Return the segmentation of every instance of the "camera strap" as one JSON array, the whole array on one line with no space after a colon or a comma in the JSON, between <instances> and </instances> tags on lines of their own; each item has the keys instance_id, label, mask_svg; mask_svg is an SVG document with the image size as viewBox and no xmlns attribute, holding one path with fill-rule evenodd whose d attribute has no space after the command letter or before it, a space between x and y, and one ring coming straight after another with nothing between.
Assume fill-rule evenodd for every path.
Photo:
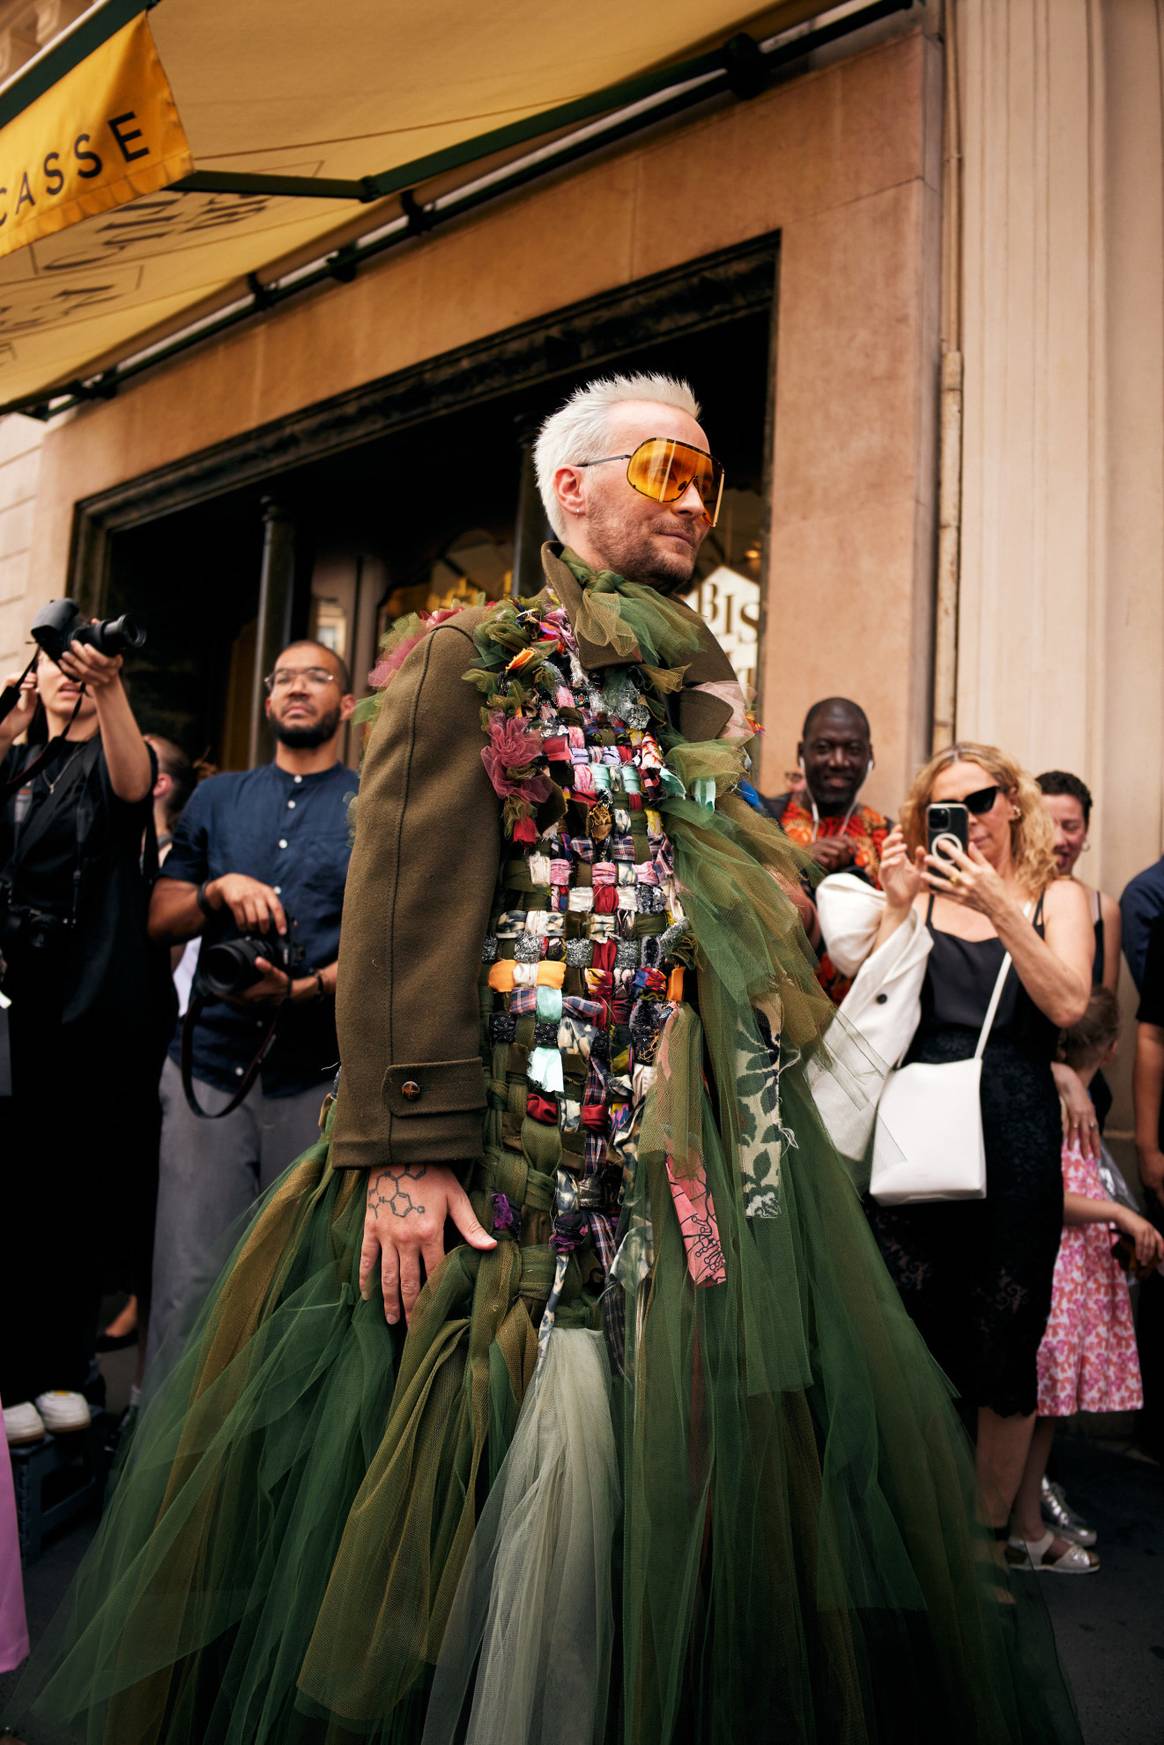
<instances>
[{"instance_id":1,"label":"camera strap","mask_svg":"<svg viewBox=\"0 0 1164 1745\"><path fill-rule=\"evenodd\" d=\"M193 1079L193 1035L206 1003L202 993L193 991L182 1024L180 1056L180 1070L183 1091L189 1108L199 1118L210 1120L223 1118L236 1110L248 1095L274 1042L279 1019L290 998L290 978L287 991L275 1008L257 1049L229 1102L218 1112L207 1111L198 1102Z\"/></svg>"}]
</instances>

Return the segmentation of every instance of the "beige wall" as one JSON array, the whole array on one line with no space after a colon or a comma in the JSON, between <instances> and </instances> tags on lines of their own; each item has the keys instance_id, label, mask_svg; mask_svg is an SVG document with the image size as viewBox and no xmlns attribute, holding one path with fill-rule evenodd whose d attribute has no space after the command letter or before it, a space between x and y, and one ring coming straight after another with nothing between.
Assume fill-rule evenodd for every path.
<instances>
[{"instance_id":1,"label":"beige wall","mask_svg":"<svg viewBox=\"0 0 1164 1745\"><path fill-rule=\"evenodd\" d=\"M868 120L869 187L783 220L778 346L776 443L764 701L768 771L782 769L795 745L806 704L825 694L851 694L867 708L873 728L878 767L865 792L870 801L895 812L913 769L928 747L935 525L940 129L940 67L937 44L914 37L909 89L895 93L886 77Z\"/></svg>"},{"instance_id":2,"label":"beige wall","mask_svg":"<svg viewBox=\"0 0 1164 1745\"><path fill-rule=\"evenodd\" d=\"M387 259L349 286L329 288L150 375L114 401L83 410L49 430L38 510L32 592L39 599L62 590L75 502L172 460L432 355L705 253L779 229L782 240L774 478L764 708L768 729L765 777L773 781L793 752L804 706L821 693L851 689L874 715L879 757L874 796L897 802L907 769L924 742L930 630L938 130L934 46L918 33L860 54L568 177Z\"/></svg>"},{"instance_id":3,"label":"beige wall","mask_svg":"<svg viewBox=\"0 0 1164 1745\"><path fill-rule=\"evenodd\" d=\"M1057 0L1050 14L1042 0L982 0L962 8L965 97L965 439L958 726L963 735L999 741L1035 770L1052 765L1075 770L1094 787L1099 808L1087 876L1115 889L1161 851L1164 822L1164 584L1164 118L1161 107L1161 9L1156 0Z\"/></svg>"},{"instance_id":4,"label":"beige wall","mask_svg":"<svg viewBox=\"0 0 1164 1745\"><path fill-rule=\"evenodd\" d=\"M1164 11L1159 0L1054 0L979 0L960 8L965 125L965 439L958 726L961 735L1001 742L1031 768L1066 767L1086 778L1097 800L1091 850L1079 873L1115 893L1164 846L1164 410Z\"/></svg>"},{"instance_id":5,"label":"beige wall","mask_svg":"<svg viewBox=\"0 0 1164 1745\"><path fill-rule=\"evenodd\" d=\"M16 415L0 419L0 651L0 676L7 675L8 669L27 662L27 632L34 524L46 427L34 419Z\"/></svg>"}]
</instances>

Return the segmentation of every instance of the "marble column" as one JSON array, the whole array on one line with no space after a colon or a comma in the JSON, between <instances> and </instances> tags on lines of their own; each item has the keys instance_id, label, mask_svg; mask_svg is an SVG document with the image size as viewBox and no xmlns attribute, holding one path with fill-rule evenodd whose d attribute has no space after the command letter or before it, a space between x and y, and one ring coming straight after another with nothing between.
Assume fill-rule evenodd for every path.
<instances>
[{"instance_id":1,"label":"marble column","mask_svg":"<svg viewBox=\"0 0 1164 1745\"><path fill-rule=\"evenodd\" d=\"M999 742L1031 769L1070 768L1091 783L1098 803L1091 855L1080 871L1112 891L1161 852L1164 815L1164 365L1164 155L1162 89L1164 9L1158 0L969 0L959 7L963 112L965 413L957 719L959 736Z\"/></svg>"}]
</instances>

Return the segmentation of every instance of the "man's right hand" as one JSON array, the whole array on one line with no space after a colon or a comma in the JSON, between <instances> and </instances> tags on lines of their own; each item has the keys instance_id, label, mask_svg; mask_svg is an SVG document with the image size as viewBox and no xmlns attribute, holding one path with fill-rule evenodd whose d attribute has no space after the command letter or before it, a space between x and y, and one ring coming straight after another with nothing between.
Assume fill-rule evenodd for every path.
<instances>
[{"instance_id":1,"label":"man's right hand","mask_svg":"<svg viewBox=\"0 0 1164 1745\"><path fill-rule=\"evenodd\" d=\"M828 873L833 873L843 870L854 863L855 852L851 842L842 836L835 836L815 841L808 850L809 855Z\"/></svg>"},{"instance_id":2,"label":"man's right hand","mask_svg":"<svg viewBox=\"0 0 1164 1745\"><path fill-rule=\"evenodd\" d=\"M278 896L272 887L246 875L231 873L208 882L204 890L205 900L212 909L228 909L240 932L268 932L273 927L281 936L286 934L288 925L285 912Z\"/></svg>"},{"instance_id":3,"label":"man's right hand","mask_svg":"<svg viewBox=\"0 0 1164 1745\"><path fill-rule=\"evenodd\" d=\"M421 1289L421 1262L426 1276L430 1278L445 1256L444 1233L446 1220L450 1218L467 1243L483 1252L496 1248L496 1239L487 1233L478 1220L466 1193L452 1170L434 1165L402 1165L374 1169L369 1173L364 1234L360 1260L359 1285L362 1298L370 1301L377 1266L387 1322L397 1324L402 1310L407 1323Z\"/></svg>"}]
</instances>

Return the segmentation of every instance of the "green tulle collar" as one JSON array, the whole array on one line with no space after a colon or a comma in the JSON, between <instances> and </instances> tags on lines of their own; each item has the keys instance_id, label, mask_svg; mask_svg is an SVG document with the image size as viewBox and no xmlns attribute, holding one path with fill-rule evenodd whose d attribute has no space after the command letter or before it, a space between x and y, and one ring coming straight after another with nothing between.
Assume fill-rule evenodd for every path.
<instances>
[{"instance_id":1,"label":"green tulle collar","mask_svg":"<svg viewBox=\"0 0 1164 1745\"><path fill-rule=\"evenodd\" d=\"M699 621L689 608L659 593L656 589L621 576L610 570L595 570L568 547L563 547L560 557L582 588L581 604L574 628L577 635L596 647L612 649L620 659L640 665L657 688L666 692L680 689L688 663L703 645Z\"/></svg>"}]
</instances>

